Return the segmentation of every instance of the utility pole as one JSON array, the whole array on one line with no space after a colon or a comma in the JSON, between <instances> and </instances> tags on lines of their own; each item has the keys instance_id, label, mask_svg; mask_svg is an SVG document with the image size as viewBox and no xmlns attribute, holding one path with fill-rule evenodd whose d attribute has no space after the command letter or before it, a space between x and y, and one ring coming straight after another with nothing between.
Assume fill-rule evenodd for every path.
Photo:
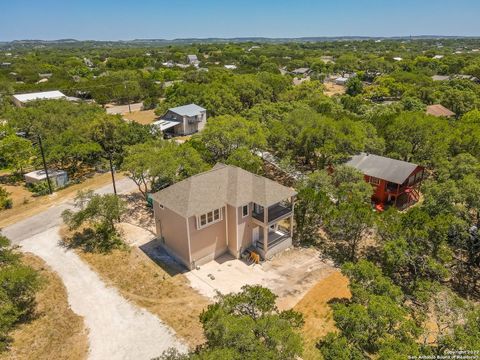
<instances>
[{"instance_id":1,"label":"utility pole","mask_svg":"<svg viewBox=\"0 0 480 360\"><path fill-rule=\"evenodd\" d=\"M116 185L115 183L114 170L112 162L112 154L113 153L109 152L109 157L110 169L112 180L113 188L115 196L116 195L117 195Z\"/></svg>"},{"instance_id":2,"label":"utility pole","mask_svg":"<svg viewBox=\"0 0 480 360\"><path fill-rule=\"evenodd\" d=\"M130 96L128 92L128 86L126 81L124 84L125 89L127 93L127 98L129 113L131 113L130 98Z\"/></svg>"},{"instance_id":3,"label":"utility pole","mask_svg":"<svg viewBox=\"0 0 480 360\"><path fill-rule=\"evenodd\" d=\"M52 189L49 176L45 158L42 141L41 136L42 135L38 134L38 138L41 154L43 162L44 170L46 175L48 187L49 189L49 193L52 194Z\"/></svg>"}]
</instances>

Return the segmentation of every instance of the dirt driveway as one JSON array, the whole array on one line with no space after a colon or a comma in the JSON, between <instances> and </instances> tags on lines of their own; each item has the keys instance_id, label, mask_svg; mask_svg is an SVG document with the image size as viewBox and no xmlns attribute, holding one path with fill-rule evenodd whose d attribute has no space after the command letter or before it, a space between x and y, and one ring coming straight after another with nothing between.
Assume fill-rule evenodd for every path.
<instances>
[{"instance_id":1,"label":"dirt driveway","mask_svg":"<svg viewBox=\"0 0 480 360\"><path fill-rule=\"evenodd\" d=\"M73 311L84 317L85 323L89 331L89 359L95 360L112 359L150 359L157 356L170 347L174 347L182 351L186 351L186 346L178 340L172 331L155 316L141 308L134 306L119 294L115 288L106 286L94 271L89 268L73 251L67 250L60 246L59 228L55 226L21 242L22 250L31 252L44 259L60 276L67 290L69 302Z\"/></svg>"},{"instance_id":2,"label":"dirt driveway","mask_svg":"<svg viewBox=\"0 0 480 360\"><path fill-rule=\"evenodd\" d=\"M219 258L185 274L189 280L192 287L205 296L213 299L218 292L223 294L239 291L242 286L260 284L270 289L279 296L277 304L280 309L287 309L292 307L319 281L325 278L336 270L332 263L321 258L320 254L317 250L308 248L295 248L278 254L271 260L258 265L249 265L242 261L226 255Z\"/></svg>"}]
</instances>

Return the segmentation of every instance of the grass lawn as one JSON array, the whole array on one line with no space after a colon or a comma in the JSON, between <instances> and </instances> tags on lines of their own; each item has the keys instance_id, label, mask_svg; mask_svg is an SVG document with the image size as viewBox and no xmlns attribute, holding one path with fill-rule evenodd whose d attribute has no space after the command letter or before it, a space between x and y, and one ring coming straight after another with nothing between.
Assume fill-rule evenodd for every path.
<instances>
[{"instance_id":1,"label":"grass lawn","mask_svg":"<svg viewBox=\"0 0 480 360\"><path fill-rule=\"evenodd\" d=\"M0 359L5 360L53 359L78 360L87 358L88 346L88 335L83 322L83 318L75 314L69 307L66 290L60 278L40 258L27 253L24 257L24 262L39 271L44 281L42 288L37 294L37 317L30 322L19 326L12 332L13 341L10 350L0 355Z\"/></svg>"},{"instance_id":2,"label":"grass lawn","mask_svg":"<svg viewBox=\"0 0 480 360\"><path fill-rule=\"evenodd\" d=\"M342 275L339 271L335 271L331 275L320 281L295 305L294 310L300 312L304 315L305 323L302 332L305 344L303 360L323 359L320 353L315 347L317 341L331 331L336 331L331 309L328 304L329 301L336 298L349 298L351 295L348 286L348 279Z\"/></svg>"},{"instance_id":3,"label":"grass lawn","mask_svg":"<svg viewBox=\"0 0 480 360\"><path fill-rule=\"evenodd\" d=\"M334 83L329 82L325 82L327 83L324 83L325 88L324 93L325 95L330 97L336 95L341 95L345 94L346 89L345 86L341 85L338 85Z\"/></svg>"},{"instance_id":4,"label":"grass lawn","mask_svg":"<svg viewBox=\"0 0 480 360\"><path fill-rule=\"evenodd\" d=\"M155 110L146 110L144 111L132 111L134 112L124 114L124 118L129 120L134 121L143 125L147 125L152 123L158 116L155 114Z\"/></svg>"},{"instance_id":5,"label":"grass lawn","mask_svg":"<svg viewBox=\"0 0 480 360\"><path fill-rule=\"evenodd\" d=\"M128 250L115 250L107 254L77 252L99 275L106 283L116 287L125 298L156 315L169 326L192 347L200 344L204 341L202 328L199 319L200 312L209 304L209 300L191 288L188 281L184 275L166 268L164 264L159 265L154 262L138 248L133 247Z\"/></svg>"}]
</instances>

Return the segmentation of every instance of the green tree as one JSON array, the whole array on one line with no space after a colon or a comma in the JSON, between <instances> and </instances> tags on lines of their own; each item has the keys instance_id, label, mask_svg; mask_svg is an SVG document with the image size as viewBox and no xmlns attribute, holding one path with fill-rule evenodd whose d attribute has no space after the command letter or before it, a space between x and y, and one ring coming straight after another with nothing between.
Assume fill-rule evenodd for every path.
<instances>
[{"instance_id":1,"label":"green tree","mask_svg":"<svg viewBox=\"0 0 480 360\"><path fill-rule=\"evenodd\" d=\"M346 84L346 93L351 96L355 96L361 94L363 91L363 83L359 77L358 76L354 76L354 77L349 78Z\"/></svg>"},{"instance_id":2,"label":"green tree","mask_svg":"<svg viewBox=\"0 0 480 360\"><path fill-rule=\"evenodd\" d=\"M84 192L80 191L75 198L75 207L79 208L78 212L67 209L62 214L63 219L70 229L75 230L85 225L88 229L82 234L75 234L70 244L72 246L81 246L88 251L108 251L114 248L118 248L123 246L123 242L121 234L115 226L120 220L126 209L125 203L118 196L111 194L100 195L90 191Z\"/></svg>"},{"instance_id":3,"label":"green tree","mask_svg":"<svg viewBox=\"0 0 480 360\"><path fill-rule=\"evenodd\" d=\"M32 143L28 140L20 137L16 135L8 135L0 141L0 157L4 159L7 164L20 174L23 174L23 170L29 165L31 164L34 153L33 147Z\"/></svg>"},{"instance_id":4,"label":"green tree","mask_svg":"<svg viewBox=\"0 0 480 360\"><path fill-rule=\"evenodd\" d=\"M198 152L188 144L177 145L173 142L156 140L129 146L126 149L126 155L121 168L126 171L131 179L137 184L141 193L146 197L149 192L159 189L198 173L207 170L208 166L201 158Z\"/></svg>"},{"instance_id":5,"label":"green tree","mask_svg":"<svg viewBox=\"0 0 480 360\"><path fill-rule=\"evenodd\" d=\"M236 150L240 148L247 148L253 150L264 148L266 144L266 140L265 133L261 125L255 122L247 120L239 116L224 115L210 119L202 132L198 137L203 147L207 152L206 156L211 162L224 161Z\"/></svg>"},{"instance_id":6,"label":"green tree","mask_svg":"<svg viewBox=\"0 0 480 360\"><path fill-rule=\"evenodd\" d=\"M303 324L302 314L289 310L280 312L275 305L276 296L269 290L257 285L253 286L245 285L240 293L224 295L220 296L218 301L210 306L201 314L200 319L203 326L206 339L206 343L200 348L192 359L260 359L282 359L289 360L302 355L302 341L298 331Z\"/></svg>"},{"instance_id":7,"label":"green tree","mask_svg":"<svg viewBox=\"0 0 480 360\"><path fill-rule=\"evenodd\" d=\"M35 294L41 284L41 280L38 274L32 268L27 266L22 263L22 256L18 253L13 251L10 245L10 241L4 236L0 235L0 333L0 352L7 350L10 340L9 334L17 324L30 320L35 311Z\"/></svg>"},{"instance_id":8,"label":"green tree","mask_svg":"<svg viewBox=\"0 0 480 360\"><path fill-rule=\"evenodd\" d=\"M416 339L420 334L420 329L411 318L408 309L403 306L405 299L401 289L393 284L390 279L384 276L381 270L372 263L362 260L356 264L346 263L342 268L342 272L349 277L352 296L348 301L335 302L332 306L334 318L337 328L341 331L337 334L331 333L319 342L319 348L326 360L341 359L369 359L373 357L384 360L393 359L402 359L409 355L413 356L428 353L426 349L421 348Z\"/></svg>"},{"instance_id":9,"label":"green tree","mask_svg":"<svg viewBox=\"0 0 480 360\"><path fill-rule=\"evenodd\" d=\"M263 167L263 163L261 159L250 151L248 148L239 148L234 150L226 160L226 164L233 165L241 168L255 174L261 174Z\"/></svg>"}]
</instances>

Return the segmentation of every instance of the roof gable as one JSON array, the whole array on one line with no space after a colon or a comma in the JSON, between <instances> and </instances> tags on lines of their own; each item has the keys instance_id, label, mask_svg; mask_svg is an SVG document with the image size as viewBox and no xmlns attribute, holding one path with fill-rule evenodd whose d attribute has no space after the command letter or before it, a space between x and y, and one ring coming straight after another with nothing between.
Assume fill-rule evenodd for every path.
<instances>
[{"instance_id":1,"label":"roof gable","mask_svg":"<svg viewBox=\"0 0 480 360\"><path fill-rule=\"evenodd\" d=\"M210 170L191 177L168 187L154 194L153 198L161 204L185 217L201 214L223 206L227 204L236 207L252 202L266 207L286 199L297 194L294 190L261 176L256 175L237 167L218 163Z\"/></svg>"}]
</instances>

